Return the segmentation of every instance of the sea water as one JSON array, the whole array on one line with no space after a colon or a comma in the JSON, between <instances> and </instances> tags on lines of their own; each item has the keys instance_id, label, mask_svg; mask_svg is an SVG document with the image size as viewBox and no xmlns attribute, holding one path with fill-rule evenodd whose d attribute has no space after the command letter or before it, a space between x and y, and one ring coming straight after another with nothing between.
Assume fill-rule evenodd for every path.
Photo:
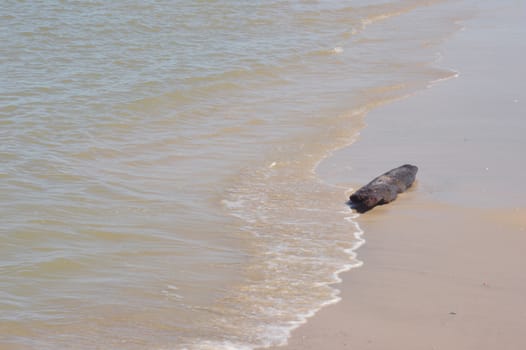
<instances>
[{"instance_id":1,"label":"sea water","mask_svg":"<svg viewBox=\"0 0 526 350\"><path fill-rule=\"evenodd\" d=\"M430 81L451 76L452 71L436 68L437 45L457 28L458 14L449 2L417 0L328 1L200 1L4 0L0 6L1 43L0 72L0 349L249 349L285 343L290 332L323 306L338 301L338 273L361 264L354 252L363 242L356 217L345 204L350 188L345 184L326 183L316 174L315 167L335 149L352 143L364 125L363 116L371 108L425 87Z\"/></svg>"}]
</instances>

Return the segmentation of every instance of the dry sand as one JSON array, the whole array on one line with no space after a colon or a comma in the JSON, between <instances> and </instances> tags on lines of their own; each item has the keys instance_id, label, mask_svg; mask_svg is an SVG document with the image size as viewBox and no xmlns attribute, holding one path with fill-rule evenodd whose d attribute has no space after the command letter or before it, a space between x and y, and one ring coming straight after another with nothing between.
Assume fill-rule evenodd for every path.
<instances>
[{"instance_id":1,"label":"dry sand","mask_svg":"<svg viewBox=\"0 0 526 350\"><path fill-rule=\"evenodd\" d=\"M409 98L375 110L366 119L368 124L357 143L338 152L319 168L320 175L332 182L353 185L363 184L390 168L409 162L419 166L418 182L392 204L376 208L358 218L367 242L357 253L365 266L343 274L340 303L325 308L293 333L288 346L279 349L479 349L526 349L526 220L526 158L523 154L526 150L526 64L526 8L521 1L485 2L478 16L464 23L466 27L442 46L444 60L439 64L460 71L460 77L436 85Z\"/></svg>"}]
</instances>

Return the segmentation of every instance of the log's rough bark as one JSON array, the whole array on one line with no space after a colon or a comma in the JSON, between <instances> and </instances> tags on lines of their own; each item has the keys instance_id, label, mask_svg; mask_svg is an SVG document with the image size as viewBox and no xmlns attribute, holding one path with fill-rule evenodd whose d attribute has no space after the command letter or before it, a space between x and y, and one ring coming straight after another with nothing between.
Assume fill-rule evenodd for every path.
<instances>
[{"instance_id":1,"label":"log's rough bark","mask_svg":"<svg viewBox=\"0 0 526 350\"><path fill-rule=\"evenodd\" d=\"M385 204L395 200L398 194L399 193L403 192L412 185L415 179L418 168L413 165L407 164L391 170L379 176L352 194L349 203L352 208L361 213L368 211L377 205Z\"/></svg>"}]
</instances>

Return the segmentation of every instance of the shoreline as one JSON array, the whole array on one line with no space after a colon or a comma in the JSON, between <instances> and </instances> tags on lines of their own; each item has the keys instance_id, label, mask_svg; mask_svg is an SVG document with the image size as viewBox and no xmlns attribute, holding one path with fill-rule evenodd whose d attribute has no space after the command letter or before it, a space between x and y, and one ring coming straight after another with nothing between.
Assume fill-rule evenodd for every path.
<instances>
[{"instance_id":1,"label":"shoreline","mask_svg":"<svg viewBox=\"0 0 526 350\"><path fill-rule=\"evenodd\" d=\"M521 70L520 55L525 46L517 41L526 31L520 24L525 19L520 4L506 5L488 3L477 18L465 20L466 27L440 46L448 66L462 73L459 77L417 92L413 96L373 109L366 117L367 125L355 143L337 152L321 164L318 174L325 181L349 186L366 183L383 172L407 162L413 163L420 168L416 184L393 203L376 208L357 219L368 243L359 248L358 257L365 264L360 268L340 273L343 283L337 285L342 301L324 308L293 332L288 345L275 349L385 349L389 348L430 349L521 349L526 347L521 331L526 325L526 304L520 299L526 290L526 280L521 275L521 246L525 244L526 209L520 180L526 166L517 161L515 156L526 142L521 140L520 127L526 128L520 117L520 103L526 101L517 72ZM493 113L498 109L507 116L505 121L497 119ZM503 168L510 174L504 183L498 170ZM506 202L487 200L500 195L506 198ZM499 250L494 244L499 233ZM497 86L501 81L506 87Z\"/></svg>"}]
</instances>

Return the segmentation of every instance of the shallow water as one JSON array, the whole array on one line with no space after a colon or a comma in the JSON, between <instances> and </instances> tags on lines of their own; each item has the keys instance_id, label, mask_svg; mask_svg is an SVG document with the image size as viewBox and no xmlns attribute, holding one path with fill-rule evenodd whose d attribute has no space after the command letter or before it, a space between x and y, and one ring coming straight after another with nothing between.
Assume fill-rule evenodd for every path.
<instances>
[{"instance_id":1,"label":"shallow water","mask_svg":"<svg viewBox=\"0 0 526 350\"><path fill-rule=\"evenodd\" d=\"M361 243L359 227L345 203L347 188L323 182L315 173L316 166L335 149L350 144L363 126L363 116L372 107L406 95L436 79L447 78L454 73L431 66L439 57L435 45L458 28L455 21L461 16L452 4L435 1L251 1L36 1L26 2L5 0L0 15L2 42L0 94L0 207L0 347L7 349L165 349L248 348L284 343L290 331L323 305L339 300L333 285L339 272L360 264L353 252Z\"/></svg>"}]
</instances>

